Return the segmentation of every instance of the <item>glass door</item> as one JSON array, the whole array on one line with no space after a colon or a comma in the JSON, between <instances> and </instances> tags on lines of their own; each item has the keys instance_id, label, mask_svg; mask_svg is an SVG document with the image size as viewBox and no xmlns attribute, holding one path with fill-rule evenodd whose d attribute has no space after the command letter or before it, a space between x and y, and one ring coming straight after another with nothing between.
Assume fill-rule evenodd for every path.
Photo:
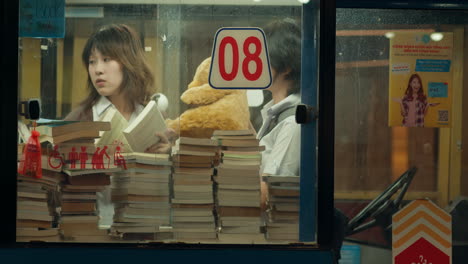
<instances>
[{"instance_id":1,"label":"glass door","mask_svg":"<svg viewBox=\"0 0 468 264\"><path fill-rule=\"evenodd\" d=\"M336 15L336 29L335 144L335 206L351 219L360 213L369 203L380 195L410 169L415 168L416 172L404 197L403 205L412 200L427 198L448 211L448 205L467 194L463 184L467 176L463 171L466 158L462 152L465 122L463 117L466 82L464 78L466 70L467 10L376 9L338 8ZM378 224L349 233L345 241L391 249L390 216L382 213ZM391 263L391 251L382 251L386 263ZM441 66L450 62L449 68Z\"/></svg>"}]
</instances>

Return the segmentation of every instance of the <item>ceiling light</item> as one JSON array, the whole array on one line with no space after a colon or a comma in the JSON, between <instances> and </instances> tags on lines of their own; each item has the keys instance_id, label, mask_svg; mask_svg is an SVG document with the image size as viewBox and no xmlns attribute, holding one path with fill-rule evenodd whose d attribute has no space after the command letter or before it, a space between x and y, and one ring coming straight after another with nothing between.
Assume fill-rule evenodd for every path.
<instances>
[{"instance_id":1,"label":"ceiling light","mask_svg":"<svg viewBox=\"0 0 468 264\"><path fill-rule=\"evenodd\" d=\"M384 34L386 38L390 39L394 37L395 35L395 33L393 32L387 32Z\"/></svg>"},{"instance_id":2,"label":"ceiling light","mask_svg":"<svg viewBox=\"0 0 468 264\"><path fill-rule=\"evenodd\" d=\"M432 33L430 36L430 38L434 41L439 41L443 39L444 35L441 33Z\"/></svg>"}]
</instances>

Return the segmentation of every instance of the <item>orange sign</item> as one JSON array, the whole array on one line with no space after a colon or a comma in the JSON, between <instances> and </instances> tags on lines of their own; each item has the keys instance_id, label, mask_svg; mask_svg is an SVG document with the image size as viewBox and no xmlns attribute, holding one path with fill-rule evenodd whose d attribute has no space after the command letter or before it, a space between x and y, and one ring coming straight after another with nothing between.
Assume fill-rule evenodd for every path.
<instances>
[{"instance_id":1,"label":"orange sign","mask_svg":"<svg viewBox=\"0 0 468 264\"><path fill-rule=\"evenodd\" d=\"M441 209L431 201L422 199L416 200L410 203L392 217L392 242L393 264L451 264L452 244L451 215Z\"/></svg>"}]
</instances>

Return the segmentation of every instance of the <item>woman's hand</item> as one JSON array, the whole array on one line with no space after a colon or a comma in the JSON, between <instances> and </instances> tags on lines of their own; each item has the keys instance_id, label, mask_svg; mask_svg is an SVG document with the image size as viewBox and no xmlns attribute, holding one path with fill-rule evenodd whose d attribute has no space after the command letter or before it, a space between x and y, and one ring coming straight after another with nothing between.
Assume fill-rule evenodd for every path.
<instances>
[{"instance_id":1,"label":"woman's hand","mask_svg":"<svg viewBox=\"0 0 468 264\"><path fill-rule=\"evenodd\" d=\"M172 129L168 128L163 132L165 133L157 132L154 134L161 139L160 140L159 142L149 147L145 150L145 152L150 153L162 153L169 154L174 143L177 137L177 136L176 132Z\"/></svg>"},{"instance_id":2,"label":"woman's hand","mask_svg":"<svg viewBox=\"0 0 468 264\"><path fill-rule=\"evenodd\" d=\"M402 98L392 98L393 101L401 104L402 102Z\"/></svg>"}]
</instances>

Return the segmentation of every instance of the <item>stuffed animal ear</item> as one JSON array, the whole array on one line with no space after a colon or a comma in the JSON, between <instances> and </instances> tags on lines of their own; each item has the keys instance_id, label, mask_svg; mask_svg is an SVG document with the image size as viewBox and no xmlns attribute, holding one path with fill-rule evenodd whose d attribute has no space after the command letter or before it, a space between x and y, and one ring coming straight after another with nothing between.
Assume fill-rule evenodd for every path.
<instances>
[{"instance_id":1,"label":"stuffed animal ear","mask_svg":"<svg viewBox=\"0 0 468 264\"><path fill-rule=\"evenodd\" d=\"M181 96L181 100L185 103L191 105L205 105L210 104L217 101L227 95L237 92L239 92L235 90L215 89L208 84L203 84L203 85L191 88L185 91Z\"/></svg>"},{"instance_id":2,"label":"stuffed animal ear","mask_svg":"<svg viewBox=\"0 0 468 264\"><path fill-rule=\"evenodd\" d=\"M192 82L188 85L188 89L182 94L181 99L184 103L191 105L205 105L210 104L217 101L221 98L236 91L232 90L225 90L215 89L211 87L208 83L208 78L211 62L211 57L208 57L198 66Z\"/></svg>"},{"instance_id":3,"label":"stuffed animal ear","mask_svg":"<svg viewBox=\"0 0 468 264\"><path fill-rule=\"evenodd\" d=\"M192 82L188 85L188 89L200 86L200 85L208 83L208 79L211 62L211 57L208 57L198 66Z\"/></svg>"}]
</instances>

